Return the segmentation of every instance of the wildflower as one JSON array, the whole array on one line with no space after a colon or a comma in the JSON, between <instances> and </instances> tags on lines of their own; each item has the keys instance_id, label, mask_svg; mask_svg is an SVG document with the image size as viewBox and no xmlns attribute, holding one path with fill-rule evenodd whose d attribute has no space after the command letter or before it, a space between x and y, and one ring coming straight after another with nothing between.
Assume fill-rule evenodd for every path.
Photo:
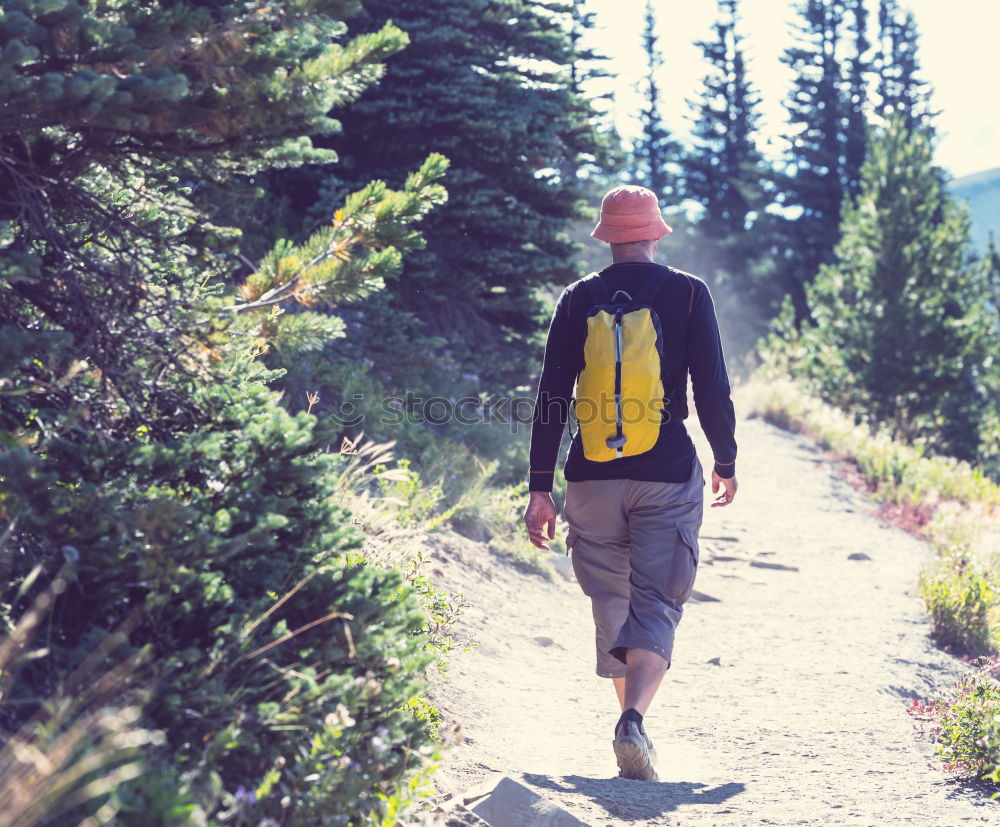
<instances>
[{"instance_id":1,"label":"wildflower","mask_svg":"<svg viewBox=\"0 0 1000 827\"><path fill-rule=\"evenodd\" d=\"M249 791L241 784L236 791L235 796L236 803L243 806L253 806L257 801L257 796L256 792L252 790Z\"/></svg>"},{"instance_id":2,"label":"wildflower","mask_svg":"<svg viewBox=\"0 0 1000 827\"><path fill-rule=\"evenodd\" d=\"M347 728L355 725L356 720L350 716L349 709L342 703L338 703L335 712L329 713L325 718L326 725L332 728Z\"/></svg>"}]
</instances>

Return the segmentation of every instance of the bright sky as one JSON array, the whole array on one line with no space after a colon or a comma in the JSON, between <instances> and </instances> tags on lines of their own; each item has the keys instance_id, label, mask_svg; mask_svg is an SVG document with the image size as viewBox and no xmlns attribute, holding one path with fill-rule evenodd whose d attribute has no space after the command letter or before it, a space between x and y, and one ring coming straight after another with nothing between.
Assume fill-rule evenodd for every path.
<instances>
[{"instance_id":1,"label":"bright sky","mask_svg":"<svg viewBox=\"0 0 1000 827\"><path fill-rule=\"evenodd\" d=\"M938 119L938 163L957 177L1000 166L1000 110L997 87L1000 76L1000 48L996 39L1000 28L1000 0L908 0L921 33L920 54L923 76L934 87L933 106L942 112ZM693 41L710 38L716 4L711 0L659 1L655 2L660 36L659 45L666 61L659 79L667 127L682 135L688 130L689 100L697 94L706 67ZM792 41L788 25L796 18L793 0L742 0L741 9L745 45L751 61L750 78L763 98L763 137L777 152L784 126L783 102L790 84L790 74L778 58ZM592 44L611 58L609 69L617 74L614 116L621 134L632 138L638 130L634 117L642 102L635 90L645 73L641 36L644 0L586 0L599 25ZM873 22L878 0L870 0Z\"/></svg>"}]
</instances>

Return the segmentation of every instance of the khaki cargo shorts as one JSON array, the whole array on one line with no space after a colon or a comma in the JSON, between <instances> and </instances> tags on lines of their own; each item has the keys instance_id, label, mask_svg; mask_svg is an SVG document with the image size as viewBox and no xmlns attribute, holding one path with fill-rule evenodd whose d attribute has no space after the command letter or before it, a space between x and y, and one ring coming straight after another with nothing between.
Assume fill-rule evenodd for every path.
<instances>
[{"instance_id":1,"label":"khaki cargo shorts","mask_svg":"<svg viewBox=\"0 0 1000 827\"><path fill-rule=\"evenodd\" d=\"M701 464L695 455L689 480L683 483L654 482L631 480L599 480L568 482L564 514L569 527L566 539L576 577L584 593L591 598L596 631L597 675L614 678L625 676L625 653L630 647L656 651L670 663L676 629L695 582L699 558L698 534L703 518L705 481Z\"/></svg>"}]
</instances>

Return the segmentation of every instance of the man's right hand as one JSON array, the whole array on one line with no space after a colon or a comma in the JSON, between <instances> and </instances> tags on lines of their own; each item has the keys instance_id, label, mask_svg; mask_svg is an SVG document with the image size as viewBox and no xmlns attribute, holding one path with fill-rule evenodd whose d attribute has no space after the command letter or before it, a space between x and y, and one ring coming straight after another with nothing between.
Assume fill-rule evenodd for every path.
<instances>
[{"instance_id":1,"label":"man's right hand","mask_svg":"<svg viewBox=\"0 0 1000 827\"><path fill-rule=\"evenodd\" d=\"M548 540L554 539L557 513L550 492L532 491L530 495L529 503L524 514L524 518L528 531L530 540L533 545L544 550L549 550L549 546L545 542L546 526Z\"/></svg>"},{"instance_id":2,"label":"man's right hand","mask_svg":"<svg viewBox=\"0 0 1000 827\"><path fill-rule=\"evenodd\" d=\"M717 496L711 507L724 507L731 503L735 497L738 488L738 484L735 476L728 478L721 478L714 470L712 473L712 488L713 494L718 494L720 485L724 488L723 493Z\"/></svg>"}]
</instances>

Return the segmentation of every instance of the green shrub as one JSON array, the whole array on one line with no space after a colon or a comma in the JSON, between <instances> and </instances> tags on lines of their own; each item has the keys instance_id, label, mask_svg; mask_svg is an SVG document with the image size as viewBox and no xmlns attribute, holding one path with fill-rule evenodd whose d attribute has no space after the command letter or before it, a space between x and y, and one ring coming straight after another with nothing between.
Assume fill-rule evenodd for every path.
<instances>
[{"instance_id":1,"label":"green shrub","mask_svg":"<svg viewBox=\"0 0 1000 827\"><path fill-rule=\"evenodd\" d=\"M423 527L427 530L432 530L449 518L455 507L443 506L444 493L441 481L427 484L412 467L409 459L404 458L399 460L393 474L385 473L388 469L379 465L375 470L384 501L395 506L394 513L395 518L403 527Z\"/></svg>"},{"instance_id":2,"label":"green shrub","mask_svg":"<svg viewBox=\"0 0 1000 827\"><path fill-rule=\"evenodd\" d=\"M941 559L921 573L919 587L925 605L931 618L933 636L941 645L954 646L974 654L991 653L997 651L1000 640L1000 586L993 577L974 568L966 557L956 556Z\"/></svg>"},{"instance_id":3,"label":"green shrub","mask_svg":"<svg viewBox=\"0 0 1000 827\"><path fill-rule=\"evenodd\" d=\"M1000 763L1000 683L984 670L978 673L964 676L956 686L954 696L939 704L938 752L948 769L972 773L990 780L1000 781L997 776Z\"/></svg>"},{"instance_id":4,"label":"green shrub","mask_svg":"<svg viewBox=\"0 0 1000 827\"><path fill-rule=\"evenodd\" d=\"M529 498L527 482L492 489L487 504L481 514L490 535L489 546L491 550L510 559L518 569L552 580L555 574L549 558L550 553L536 548L528 541L523 522L523 513ZM558 533L555 541L547 541L554 552L561 549L561 538Z\"/></svg>"},{"instance_id":5,"label":"green shrub","mask_svg":"<svg viewBox=\"0 0 1000 827\"><path fill-rule=\"evenodd\" d=\"M487 544L492 551L507 558L520 569L550 579L555 575L548 558L548 553L537 549L529 543L523 527L522 515L528 500L527 484L523 482L509 485L496 485L495 478L499 462L495 460L490 462L477 462L478 473L466 485L461 494L449 509L448 518L452 527L465 536ZM551 544L554 551L565 553L560 536Z\"/></svg>"},{"instance_id":6,"label":"green shrub","mask_svg":"<svg viewBox=\"0 0 1000 827\"><path fill-rule=\"evenodd\" d=\"M147 662L122 693L142 703L143 725L162 732L167 743L150 753L145 775L113 793L121 824L175 824L234 816L240 808L283 824L351 824L386 805L386 796L433 761L436 748L424 722L408 708L422 691L424 670L434 655L424 649L428 623L418 599L399 574L344 560L361 542L346 512L335 500L341 456L323 451L308 413L287 414L271 390L253 383L234 388L216 383L195 393L207 425L161 442L142 435L120 442L54 437L37 453L15 444L0 454L0 504L7 519L17 516L11 537L14 586L23 582L35 561L51 571L68 558L77 559L76 577L52 607L47 656L23 665L0 713L10 730L57 687L67 672L123 621L131 624L127 639L111 653L118 659L143 650ZM29 587L21 598L8 597L2 608L10 629L35 591ZM195 809L181 816L169 814L177 801L191 801Z\"/></svg>"}]
</instances>

